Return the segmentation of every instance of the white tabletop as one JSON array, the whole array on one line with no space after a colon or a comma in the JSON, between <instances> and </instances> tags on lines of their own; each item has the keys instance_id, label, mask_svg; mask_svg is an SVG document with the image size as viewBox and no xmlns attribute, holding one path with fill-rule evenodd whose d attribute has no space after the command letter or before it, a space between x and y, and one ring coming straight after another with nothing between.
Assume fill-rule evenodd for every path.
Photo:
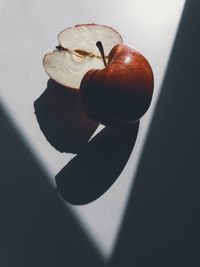
<instances>
[{"instance_id":1,"label":"white tabletop","mask_svg":"<svg viewBox=\"0 0 200 267\"><path fill-rule=\"evenodd\" d=\"M0 25L1 39L1 49L0 56L1 60L0 73L1 86L0 91L0 98L3 106L13 123L31 151L38 160L55 187L55 175L75 156L72 154L60 153L49 144L40 130L34 114L33 102L42 94L46 87L48 77L44 71L42 64L43 55L48 51L52 51L57 43L57 34L66 27L84 23L96 23L108 25L116 29L121 35L125 43L131 44L144 54L151 64L154 72L155 82L155 89L152 104L148 112L141 121L138 137L133 151L122 173L110 189L98 199L88 204L77 206L66 203L91 239L104 258L108 258L112 252L126 205L145 138L152 116L155 105L159 95L159 91L166 68L185 0L171 0L167 1L161 0L126 0L122 1L112 0L93 1L89 0L84 1L72 0L46 1L2 0L0 12L1 21Z\"/></svg>"}]
</instances>

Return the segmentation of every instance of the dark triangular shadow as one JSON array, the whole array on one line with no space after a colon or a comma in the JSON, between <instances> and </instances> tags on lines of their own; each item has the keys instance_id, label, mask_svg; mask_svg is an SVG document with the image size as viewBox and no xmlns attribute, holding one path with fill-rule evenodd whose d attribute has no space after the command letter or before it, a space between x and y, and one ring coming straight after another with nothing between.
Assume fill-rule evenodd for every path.
<instances>
[{"instance_id":1,"label":"dark triangular shadow","mask_svg":"<svg viewBox=\"0 0 200 267\"><path fill-rule=\"evenodd\" d=\"M90 141L86 148L68 163L60 172L56 177L56 181L59 191L66 201L75 204L85 204L95 200L108 190L118 177L123 170L133 149L136 139L139 127L139 121L130 127L122 129L114 128L105 128Z\"/></svg>"},{"instance_id":2,"label":"dark triangular shadow","mask_svg":"<svg viewBox=\"0 0 200 267\"><path fill-rule=\"evenodd\" d=\"M200 97L199 75L200 45L199 23L200 1L196 1L187 1L185 7L167 71L162 88L161 93L140 162L130 200L114 254L109 266L116 267L127 266L148 267L177 267L200 266L199 247L200 233L199 229L200 221L199 211L200 207L200 109L199 101Z\"/></svg>"},{"instance_id":3,"label":"dark triangular shadow","mask_svg":"<svg viewBox=\"0 0 200 267\"><path fill-rule=\"evenodd\" d=\"M50 267L73 266L77 267L88 266L103 266L102 260L96 249L87 236L64 202L57 193L37 160L30 152L26 144L13 126L0 106L0 204L0 266L5 267Z\"/></svg>"}]
</instances>

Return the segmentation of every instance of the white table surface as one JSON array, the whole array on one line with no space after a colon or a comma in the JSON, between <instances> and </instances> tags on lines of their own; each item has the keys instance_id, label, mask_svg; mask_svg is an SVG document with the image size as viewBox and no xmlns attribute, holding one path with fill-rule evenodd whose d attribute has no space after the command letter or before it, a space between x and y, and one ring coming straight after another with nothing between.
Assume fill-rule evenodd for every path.
<instances>
[{"instance_id":1,"label":"white table surface","mask_svg":"<svg viewBox=\"0 0 200 267\"><path fill-rule=\"evenodd\" d=\"M66 27L83 23L96 23L108 25L114 28L122 35L124 42L131 44L144 54L152 65L155 78L155 89L151 107L141 122L137 142L124 170L112 187L102 196L94 202L81 206L75 206L65 203L73 212L104 258L108 258L111 255L123 216L136 169L148 129L167 65L170 53L184 4L184 0L171 0L167 1L161 0L127 0L121 1L117 0L87 1L69 0L47 1L1 0L0 15L1 19L0 28L1 37L0 52L1 63L0 68L0 79L1 83L0 92L1 103L19 132L44 169L50 180L55 184L54 177L61 169L74 155L70 154L63 154L57 151L48 143L40 130L34 114L33 102L40 96L45 89L48 78L44 71L42 64L43 55L47 52L53 50L57 42L57 34Z\"/></svg>"}]
</instances>

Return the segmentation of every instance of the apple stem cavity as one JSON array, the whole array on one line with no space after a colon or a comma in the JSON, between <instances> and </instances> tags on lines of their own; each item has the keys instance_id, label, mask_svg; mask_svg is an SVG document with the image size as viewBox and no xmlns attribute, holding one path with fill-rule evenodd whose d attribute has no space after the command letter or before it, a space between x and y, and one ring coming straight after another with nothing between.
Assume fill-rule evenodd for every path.
<instances>
[{"instance_id":1,"label":"apple stem cavity","mask_svg":"<svg viewBox=\"0 0 200 267\"><path fill-rule=\"evenodd\" d=\"M97 41L96 45L98 48L102 57L105 68L107 65L105 58L104 50L103 45L101 41Z\"/></svg>"}]
</instances>

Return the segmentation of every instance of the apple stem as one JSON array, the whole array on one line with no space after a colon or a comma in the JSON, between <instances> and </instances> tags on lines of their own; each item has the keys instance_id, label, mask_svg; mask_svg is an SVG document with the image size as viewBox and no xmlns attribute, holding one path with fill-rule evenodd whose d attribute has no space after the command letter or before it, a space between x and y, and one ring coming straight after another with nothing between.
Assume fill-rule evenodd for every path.
<instances>
[{"instance_id":1,"label":"apple stem","mask_svg":"<svg viewBox=\"0 0 200 267\"><path fill-rule=\"evenodd\" d=\"M102 57L105 68L107 65L105 58L104 50L103 45L101 41L97 41L96 45L98 48Z\"/></svg>"}]
</instances>

